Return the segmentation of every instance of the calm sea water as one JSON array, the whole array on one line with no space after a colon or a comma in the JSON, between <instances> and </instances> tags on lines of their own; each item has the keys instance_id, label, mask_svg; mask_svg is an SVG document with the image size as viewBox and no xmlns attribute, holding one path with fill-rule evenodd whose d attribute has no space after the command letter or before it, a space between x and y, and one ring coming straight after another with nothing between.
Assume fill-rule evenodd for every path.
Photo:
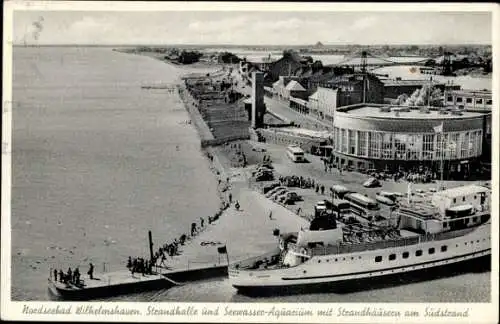
<instances>
[{"instance_id":1,"label":"calm sea water","mask_svg":"<svg viewBox=\"0 0 500 324\"><path fill-rule=\"evenodd\" d=\"M195 130L184 122L189 118L176 96L163 90L144 90L139 87L143 84L174 81L182 71L177 68L146 57L129 55L98 48L14 48L12 183L12 300L48 300L46 281L49 267L72 268L78 265L85 270L89 261L101 267L104 262L110 270L121 269L129 255L147 255L147 230L152 229L155 243L166 242L187 231L191 222L213 213L217 207L216 182L199 149L199 142ZM144 301L301 302L328 301L351 302L488 301L490 293L490 272L461 275L418 283L400 285L341 295L330 293L255 299L238 295L226 280L201 282L158 292L117 297L109 300Z\"/></svg>"}]
</instances>

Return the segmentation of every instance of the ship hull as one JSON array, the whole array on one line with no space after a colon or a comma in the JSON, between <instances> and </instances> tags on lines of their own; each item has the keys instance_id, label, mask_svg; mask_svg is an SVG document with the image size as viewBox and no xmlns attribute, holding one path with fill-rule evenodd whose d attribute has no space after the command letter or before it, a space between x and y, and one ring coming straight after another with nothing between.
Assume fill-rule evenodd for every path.
<instances>
[{"instance_id":1,"label":"ship hull","mask_svg":"<svg viewBox=\"0 0 500 324\"><path fill-rule=\"evenodd\" d=\"M491 257L490 225L486 224L470 230L465 235L439 240L424 240L414 244L372 249L363 249L347 253L314 255L306 261L296 266L270 269L256 269L248 268L256 258L244 260L231 266L229 270L229 276L231 283L239 292L246 293L280 292L285 294L297 291L303 293L311 289L348 290L359 286L364 289L373 287L374 283L383 285L387 278L390 283L399 283L404 284L405 280L415 277L424 279L430 275L449 274L461 269L468 271L472 265L476 266L479 262L488 264Z\"/></svg>"},{"instance_id":2,"label":"ship hull","mask_svg":"<svg viewBox=\"0 0 500 324\"><path fill-rule=\"evenodd\" d=\"M292 295L316 293L338 293L338 294L379 289L443 278L451 277L467 273L476 273L487 272L491 270L491 255L487 254L476 258L455 263L394 274L388 274L375 277L371 276L362 278L312 283L269 285L244 285L232 284L239 294L255 297Z\"/></svg>"}]
</instances>

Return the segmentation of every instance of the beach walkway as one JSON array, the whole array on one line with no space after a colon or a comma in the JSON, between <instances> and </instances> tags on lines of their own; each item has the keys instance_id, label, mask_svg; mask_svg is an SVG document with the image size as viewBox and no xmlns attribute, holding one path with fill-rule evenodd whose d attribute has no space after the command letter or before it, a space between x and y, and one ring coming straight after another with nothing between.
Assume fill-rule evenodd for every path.
<instances>
[{"instance_id":1,"label":"beach walkway","mask_svg":"<svg viewBox=\"0 0 500 324\"><path fill-rule=\"evenodd\" d=\"M289 210L271 201L260 194L248 188L247 183L232 183L234 197L239 201L241 207L238 212L233 206L226 210L216 222L211 224L207 228L185 245L181 247L182 254L168 260L168 265L173 269L206 266L210 263L214 265L220 263L227 264L226 255L219 255L217 247L226 245L230 262L258 255L267 252L277 246L278 240L273 234L274 229L279 228L281 233L297 231L302 227L308 227L308 221L299 217ZM201 245L205 242L221 243L213 245L209 244ZM269 211L272 211L272 219L269 218Z\"/></svg>"}]
</instances>

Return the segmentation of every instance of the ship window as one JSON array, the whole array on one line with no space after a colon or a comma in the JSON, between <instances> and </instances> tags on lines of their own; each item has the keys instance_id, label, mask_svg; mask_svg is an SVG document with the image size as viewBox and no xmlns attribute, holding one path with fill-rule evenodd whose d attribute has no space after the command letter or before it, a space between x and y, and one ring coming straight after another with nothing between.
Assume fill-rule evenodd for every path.
<instances>
[{"instance_id":1,"label":"ship window","mask_svg":"<svg viewBox=\"0 0 500 324\"><path fill-rule=\"evenodd\" d=\"M477 198L476 194L474 197L475 201Z\"/></svg>"},{"instance_id":2,"label":"ship window","mask_svg":"<svg viewBox=\"0 0 500 324\"><path fill-rule=\"evenodd\" d=\"M479 241L481 240L476 240L477 243L481 242Z\"/></svg>"},{"instance_id":3,"label":"ship window","mask_svg":"<svg viewBox=\"0 0 500 324\"><path fill-rule=\"evenodd\" d=\"M453 203L456 203L456 198L454 198L453 201Z\"/></svg>"},{"instance_id":4,"label":"ship window","mask_svg":"<svg viewBox=\"0 0 500 324\"><path fill-rule=\"evenodd\" d=\"M339 259L335 258L335 262L339 261L337 260Z\"/></svg>"},{"instance_id":5,"label":"ship window","mask_svg":"<svg viewBox=\"0 0 500 324\"><path fill-rule=\"evenodd\" d=\"M429 248L428 251L429 254L434 254L435 250L435 248Z\"/></svg>"},{"instance_id":6,"label":"ship window","mask_svg":"<svg viewBox=\"0 0 500 324\"><path fill-rule=\"evenodd\" d=\"M422 256L422 250L417 250L415 254L417 255L415 256Z\"/></svg>"},{"instance_id":7,"label":"ship window","mask_svg":"<svg viewBox=\"0 0 500 324\"><path fill-rule=\"evenodd\" d=\"M395 260L396 259L396 255L394 254L390 254L389 256L389 260Z\"/></svg>"},{"instance_id":8,"label":"ship window","mask_svg":"<svg viewBox=\"0 0 500 324\"><path fill-rule=\"evenodd\" d=\"M351 260L354 260L354 257L351 257Z\"/></svg>"},{"instance_id":9,"label":"ship window","mask_svg":"<svg viewBox=\"0 0 500 324\"><path fill-rule=\"evenodd\" d=\"M447 251L447 247L448 246L444 245L442 246L441 247L441 252L446 252Z\"/></svg>"},{"instance_id":10,"label":"ship window","mask_svg":"<svg viewBox=\"0 0 500 324\"><path fill-rule=\"evenodd\" d=\"M343 261L345 261L345 258L342 258Z\"/></svg>"},{"instance_id":11,"label":"ship window","mask_svg":"<svg viewBox=\"0 0 500 324\"><path fill-rule=\"evenodd\" d=\"M409 252L403 252L402 257L405 259L409 257Z\"/></svg>"},{"instance_id":12,"label":"ship window","mask_svg":"<svg viewBox=\"0 0 500 324\"><path fill-rule=\"evenodd\" d=\"M318 260L318 263L321 263L321 260Z\"/></svg>"},{"instance_id":13,"label":"ship window","mask_svg":"<svg viewBox=\"0 0 500 324\"><path fill-rule=\"evenodd\" d=\"M463 196L462 201L465 201L465 197L464 198Z\"/></svg>"},{"instance_id":14,"label":"ship window","mask_svg":"<svg viewBox=\"0 0 500 324\"><path fill-rule=\"evenodd\" d=\"M467 245L467 242L465 242L464 245Z\"/></svg>"},{"instance_id":15,"label":"ship window","mask_svg":"<svg viewBox=\"0 0 500 324\"><path fill-rule=\"evenodd\" d=\"M382 256L379 256L375 257L375 262L381 262L382 260Z\"/></svg>"}]
</instances>

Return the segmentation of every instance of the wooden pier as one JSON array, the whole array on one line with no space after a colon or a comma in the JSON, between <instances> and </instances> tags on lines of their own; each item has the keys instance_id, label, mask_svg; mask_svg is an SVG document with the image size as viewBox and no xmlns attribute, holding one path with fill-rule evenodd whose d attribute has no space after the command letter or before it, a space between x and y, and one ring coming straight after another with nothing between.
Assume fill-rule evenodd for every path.
<instances>
[{"instance_id":1,"label":"wooden pier","mask_svg":"<svg viewBox=\"0 0 500 324\"><path fill-rule=\"evenodd\" d=\"M227 275L228 266L225 264L198 268L175 270L166 270L162 273L156 273L145 275L138 273L133 274L127 270L106 273L97 275L92 279L87 278L83 280L81 285L68 284L49 278L49 290L56 299L65 300L88 300L140 292L166 289L196 281L225 276Z\"/></svg>"}]
</instances>

